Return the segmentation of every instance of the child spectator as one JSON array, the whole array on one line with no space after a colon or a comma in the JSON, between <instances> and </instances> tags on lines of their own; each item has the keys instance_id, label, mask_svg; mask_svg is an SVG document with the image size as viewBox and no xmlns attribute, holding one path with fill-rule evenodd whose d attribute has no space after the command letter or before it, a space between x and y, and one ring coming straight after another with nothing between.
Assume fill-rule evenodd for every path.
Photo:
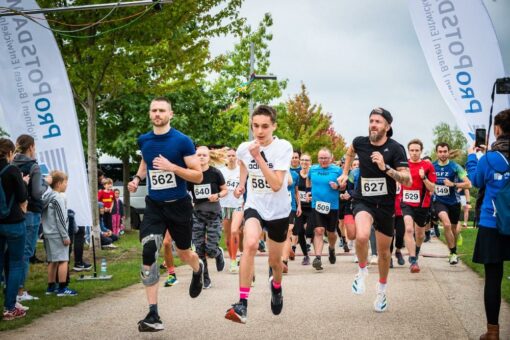
<instances>
[{"instance_id":1,"label":"child spectator","mask_svg":"<svg viewBox=\"0 0 510 340\"><path fill-rule=\"evenodd\" d=\"M103 182L104 189L98 191L98 201L104 204L104 209L104 216L103 216L105 227L111 231L112 231L112 214L111 214L114 198L114 193L112 189L113 183L112 179L106 178Z\"/></svg>"},{"instance_id":2,"label":"child spectator","mask_svg":"<svg viewBox=\"0 0 510 340\"><path fill-rule=\"evenodd\" d=\"M52 190L47 192L43 195L43 210L42 219L44 239L44 244L46 252L48 265L48 285L46 293L48 295L55 294L60 297L67 296L76 296L77 292L71 289L67 286L66 279L68 269L69 255L69 246L71 242L68 234L69 222L67 212L67 202L64 194L67 188L68 178L64 172L58 171L52 171L50 175L52 178L51 186ZM57 288L56 281L57 273L59 283Z\"/></svg>"},{"instance_id":3,"label":"child spectator","mask_svg":"<svg viewBox=\"0 0 510 340\"><path fill-rule=\"evenodd\" d=\"M118 248L112 243L118 240L118 236L112 233L112 231L106 228L104 221L105 212L105 208L102 202L98 202L99 214L100 229L101 243L102 248L111 249L113 249Z\"/></svg>"},{"instance_id":4,"label":"child spectator","mask_svg":"<svg viewBox=\"0 0 510 340\"><path fill-rule=\"evenodd\" d=\"M124 227L124 210L122 201L120 199L120 192L118 189L114 189L114 198L111 215L112 213L112 228L113 234L117 235L118 236L123 233Z\"/></svg>"}]
</instances>

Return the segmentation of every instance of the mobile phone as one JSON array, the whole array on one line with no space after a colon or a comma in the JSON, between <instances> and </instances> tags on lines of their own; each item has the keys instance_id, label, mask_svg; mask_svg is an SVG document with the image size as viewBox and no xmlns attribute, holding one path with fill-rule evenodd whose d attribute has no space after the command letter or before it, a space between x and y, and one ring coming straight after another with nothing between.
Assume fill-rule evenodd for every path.
<instances>
[{"instance_id":1,"label":"mobile phone","mask_svg":"<svg viewBox=\"0 0 510 340\"><path fill-rule=\"evenodd\" d=\"M485 145L486 143L486 129L479 128L475 130L475 146L478 147L481 145Z\"/></svg>"},{"instance_id":2,"label":"mobile phone","mask_svg":"<svg viewBox=\"0 0 510 340\"><path fill-rule=\"evenodd\" d=\"M42 176L44 177L49 175L49 170L45 163L40 163L39 166L41 173Z\"/></svg>"}]
</instances>

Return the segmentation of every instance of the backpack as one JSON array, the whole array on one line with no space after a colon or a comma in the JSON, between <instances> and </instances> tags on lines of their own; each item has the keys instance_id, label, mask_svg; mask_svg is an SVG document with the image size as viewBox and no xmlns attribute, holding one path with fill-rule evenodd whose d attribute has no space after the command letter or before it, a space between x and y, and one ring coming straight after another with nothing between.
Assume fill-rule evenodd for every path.
<instances>
[{"instance_id":1,"label":"backpack","mask_svg":"<svg viewBox=\"0 0 510 340\"><path fill-rule=\"evenodd\" d=\"M493 202L495 210L497 228L500 234L507 236L510 236L510 177L506 183L496 195L494 202ZM500 155L504 158L508 166L508 160L502 155ZM510 165L509 168L510 171Z\"/></svg>"},{"instance_id":2,"label":"backpack","mask_svg":"<svg viewBox=\"0 0 510 340\"><path fill-rule=\"evenodd\" d=\"M14 196L11 197L10 202L7 202L7 200L5 192L2 185L1 176L10 166L11 165L6 165L0 172L0 219L4 219L8 217L10 213L14 199Z\"/></svg>"}]
</instances>

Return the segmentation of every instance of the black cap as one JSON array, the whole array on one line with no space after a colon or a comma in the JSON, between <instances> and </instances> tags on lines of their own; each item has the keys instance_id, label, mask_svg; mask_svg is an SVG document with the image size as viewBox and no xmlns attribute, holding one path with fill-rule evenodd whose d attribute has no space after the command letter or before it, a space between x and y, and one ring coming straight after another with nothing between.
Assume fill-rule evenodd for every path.
<instances>
[{"instance_id":1,"label":"black cap","mask_svg":"<svg viewBox=\"0 0 510 340\"><path fill-rule=\"evenodd\" d=\"M375 108L371 111L370 116L374 114L380 115L381 116L391 125L393 120L391 113L383 108L379 107ZM391 126L390 125L390 129L386 132L387 137L391 137L393 135L393 131Z\"/></svg>"}]
</instances>

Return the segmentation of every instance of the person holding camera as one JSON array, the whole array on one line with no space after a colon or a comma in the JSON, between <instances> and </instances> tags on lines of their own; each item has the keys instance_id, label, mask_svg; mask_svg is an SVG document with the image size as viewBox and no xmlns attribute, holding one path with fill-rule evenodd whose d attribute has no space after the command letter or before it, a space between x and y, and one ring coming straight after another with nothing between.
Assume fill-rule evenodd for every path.
<instances>
[{"instance_id":1,"label":"person holding camera","mask_svg":"<svg viewBox=\"0 0 510 340\"><path fill-rule=\"evenodd\" d=\"M498 212L495 208L498 199L505 198L498 195L510 180L510 108L497 114L494 119L494 133L496 140L491 146L491 150L484 155L478 160L475 152L485 150L485 145L470 147L468 151L468 160L466 166L468 175L474 186L485 191L478 223L478 232L473 255L473 262L484 264L485 272L484 301L487 320L487 332L480 337L480 339L499 339L499 326L498 322L501 302L501 287L503 275L503 263L510 260L510 236L502 233L502 228L510 229L508 225L503 226L497 222ZM508 207L510 202L502 202Z\"/></svg>"}]
</instances>

